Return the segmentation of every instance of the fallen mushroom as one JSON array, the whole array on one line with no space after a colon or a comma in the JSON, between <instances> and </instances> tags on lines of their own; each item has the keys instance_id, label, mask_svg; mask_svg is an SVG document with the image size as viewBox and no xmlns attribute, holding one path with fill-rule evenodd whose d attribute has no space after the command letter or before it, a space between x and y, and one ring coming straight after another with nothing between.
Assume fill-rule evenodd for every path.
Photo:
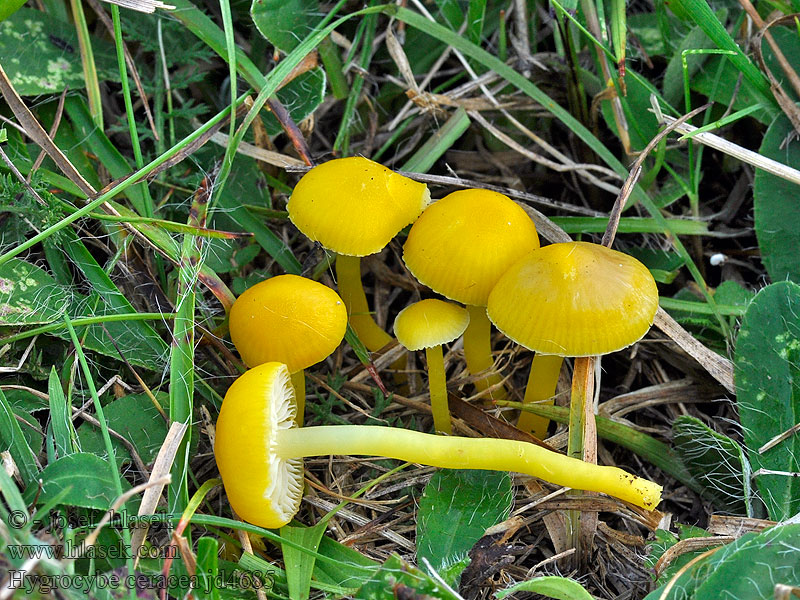
<instances>
[{"instance_id":1,"label":"fallen mushroom","mask_svg":"<svg viewBox=\"0 0 800 600\"><path fill-rule=\"evenodd\" d=\"M299 509L303 488L302 457L334 454L382 456L399 460L446 468L516 471L544 479L558 485L606 493L651 511L660 502L661 486L615 467L592 465L525 442L511 440L441 436L388 427L351 425L295 428L293 391L287 367L282 363L270 362L251 369L237 379L227 391L216 425L215 456L232 509L244 520L266 528L278 528L289 522Z\"/></svg>"},{"instance_id":2,"label":"fallen mushroom","mask_svg":"<svg viewBox=\"0 0 800 600\"><path fill-rule=\"evenodd\" d=\"M231 338L246 365L252 367L268 362L278 361L287 364L296 391L298 424L302 426L305 400L305 385L304 370L328 357L339 345L344 337L347 324L347 314L343 301L335 291L320 283L310 279L290 274L285 274L268 279L248 288L234 303L229 314L229 326Z\"/></svg>"},{"instance_id":3,"label":"fallen mushroom","mask_svg":"<svg viewBox=\"0 0 800 600\"><path fill-rule=\"evenodd\" d=\"M448 405L442 345L453 341L463 334L470 321L469 313L463 308L455 304L435 299L426 299L405 307L397 316L394 325L395 336L400 344L412 351L426 349L426 354L431 404L435 430L439 433L451 434L452 429Z\"/></svg>"}]
</instances>

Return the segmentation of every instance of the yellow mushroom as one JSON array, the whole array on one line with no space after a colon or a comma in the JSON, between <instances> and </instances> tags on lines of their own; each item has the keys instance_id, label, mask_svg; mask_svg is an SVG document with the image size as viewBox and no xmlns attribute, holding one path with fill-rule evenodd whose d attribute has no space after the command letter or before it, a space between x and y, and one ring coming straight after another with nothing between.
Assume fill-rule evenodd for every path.
<instances>
[{"instance_id":1,"label":"yellow mushroom","mask_svg":"<svg viewBox=\"0 0 800 600\"><path fill-rule=\"evenodd\" d=\"M455 304L435 299L426 299L408 306L397 315L394 325L394 332L398 342L409 350L414 351L425 349L426 353L431 404L435 430L439 433L451 434L452 430L449 411L446 386L446 379L443 360L442 345L453 341L463 334L470 321L469 313L463 308Z\"/></svg>"},{"instance_id":2,"label":"yellow mushroom","mask_svg":"<svg viewBox=\"0 0 800 600\"><path fill-rule=\"evenodd\" d=\"M347 308L352 326L363 343L372 351L378 350L393 339L378 326L370 315L360 276L360 257L380 252L401 229L415 220L431 200L427 186L400 175L381 165L362 157L352 157L332 160L313 168L302 177L294 189L287 206L289 217L296 227L309 238L337 254L336 267L339 290Z\"/></svg>"},{"instance_id":3,"label":"yellow mushroom","mask_svg":"<svg viewBox=\"0 0 800 600\"><path fill-rule=\"evenodd\" d=\"M298 423L302 425L305 400L305 383L303 370L325 359L339 346L345 334L347 323L347 313L343 301L335 291L316 281L290 274L270 278L247 289L235 302L230 310L229 323L231 338L246 365L253 367L266 362L279 361L287 365L296 389Z\"/></svg>"},{"instance_id":4,"label":"yellow mushroom","mask_svg":"<svg viewBox=\"0 0 800 600\"><path fill-rule=\"evenodd\" d=\"M616 467L591 465L529 443L510 440L440 436L382 426L328 426L295 428L293 390L286 365L271 361L249 370L233 383L226 394L216 425L215 456L231 507L243 520L267 528L278 528L289 522L299 508L303 487L302 457L323 455L361 455L380 456L444 468L516 471L572 488L603 492L649 510L654 509L660 501L661 487L655 483L632 475Z\"/></svg>"},{"instance_id":5,"label":"yellow mushroom","mask_svg":"<svg viewBox=\"0 0 800 600\"><path fill-rule=\"evenodd\" d=\"M658 291L653 277L643 264L626 254L595 244L583 242L571 242L550 245L534 251L513 265L500 279L489 296L487 314L496 327L512 340L537 353L530 374L524 402L542 401L553 396L563 357L589 357L611 353L631 345L644 336L651 326L658 307ZM525 417L524 412L519 427L542 425L542 421ZM577 375L586 365L586 361L576 360L575 371ZM572 402L572 410L581 410L582 403Z\"/></svg>"}]
</instances>

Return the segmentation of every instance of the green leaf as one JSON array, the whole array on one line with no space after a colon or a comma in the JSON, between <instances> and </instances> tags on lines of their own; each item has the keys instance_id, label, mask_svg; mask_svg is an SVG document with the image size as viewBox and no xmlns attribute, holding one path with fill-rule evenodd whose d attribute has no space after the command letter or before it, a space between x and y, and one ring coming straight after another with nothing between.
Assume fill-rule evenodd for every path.
<instances>
[{"instance_id":1,"label":"green leaf","mask_svg":"<svg viewBox=\"0 0 800 600\"><path fill-rule=\"evenodd\" d=\"M102 510L107 510L116 498L117 494L107 461L91 453L79 452L60 458L48 465L39 475L42 482L41 492L36 500L39 504L48 502L52 498L59 496L60 504ZM33 500L38 490L38 482L28 486L24 495L28 503ZM123 492L130 489L130 485L123 479Z\"/></svg>"},{"instance_id":2,"label":"green leaf","mask_svg":"<svg viewBox=\"0 0 800 600\"><path fill-rule=\"evenodd\" d=\"M53 17L47 13L29 8L22 8L0 23L0 62L20 96L57 93L67 88L74 89L83 88L85 84L82 67L77 34L74 25ZM113 69L113 56L110 45L93 39L98 66L102 71L101 79L119 81L119 76Z\"/></svg>"},{"instance_id":3,"label":"green leaf","mask_svg":"<svg viewBox=\"0 0 800 600\"><path fill-rule=\"evenodd\" d=\"M326 86L326 78L325 71L321 68L314 68L298 76L280 89L276 94L278 99L288 111L293 121L299 123L311 114L322 102L325 96ZM269 135L276 135L284 131L276 117L270 112L264 115L264 125Z\"/></svg>"},{"instance_id":4,"label":"green leaf","mask_svg":"<svg viewBox=\"0 0 800 600\"><path fill-rule=\"evenodd\" d=\"M687 469L703 487L701 494L712 502L718 508L734 514L751 516L751 502L750 467L741 447L730 438L711 429L698 419L687 415L677 417L673 424L672 429L674 449Z\"/></svg>"},{"instance_id":5,"label":"green leaf","mask_svg":"<svg viewBox=\"0 0 800 600\"><path fill-rule=\"evenodd\" d=\"M795 184L761 170L756 170L753 189L755 226L756 233L763 263L773 281L791 280L800 283L800 260L798 260L797 249L800 245L800 230L796 225L800 220L800 204L796 200L800 188ZM795 168L800 168L800 142L790 136L794 130L787 117L781 116L774 121L767 130L759 150L760 154Z\"/></svg>"},{"instance_id":6,"label":"green leaf","mask_svg":"<svg viewBox=\"0 0 800 600\"><path fill-rule=\"evenodd\" d=\"M592 600L592 596L577 582L568 578L556 576L543 576L516 584L504 590L496 592L495 598L501 599L513 593L520 591L524 591L531 592L560 600Z\"/></svg>"},{"instance_id":7,"label":"green leaf","mask_svg":"<svg viewBox=\"0 0 800 600\"><path fill-rule=\"evenodd\" d=\"M25 4L26 0L6 0L5 4L0 8L0 21L4 20L18 10L21 6Z\"/></svg>"},{"instance_id":8,"label":"green leaf","mask_svg":"<svg viewBox=\"0 0 800 600\"><path fill-rule=\"evenodd\" d=\"M259 32L271 43L286 54L294 49L313 29L321 19L317 0L253 0L251 7L251 15L254 23Z\"/></svg>"},{"instance_id":9,"label":"green leaf","mask_svg":"<svg viewBox=\"0 0 800 600\"><path fill-rule=\"evenodd\" d=\"M0 326L14 326L50 323L58 319L64 312L70 295L67 288L56 283L54 279L43 269L20 259L15 258L0 266Z\"/></svg>"},{"instance_id":10,"label":"green leaf","mask_svg":"<svg viewBox=\"0 0 800 600\"><path fill-rule=\"evenodd\" d=\"M84 346L100 353L119 359L121 351L131 364L158 371L162 369L168 349L167 345L149 324L143 321L120 321L87 326L89 331L81 332L84 336ZM130 314L136 312L132 305L116 286L105 271L97 262L74 231L66 229L62 234L65 239L63 248L91 285L92 290L88 298L77 300L70 308L72 317L89 316L100 316L104 314Z\"/></svg>"},{"instance_id":11,"label":"green leaf","mask_svg":"<svg viewBox=\"0 0 800 600\"><path fill-rule=\"evenodd\" d=\"M417 530L417 558L419 565L426 559L434 571L443 576L443 571L448 571L449 578L444 579L449 583L454 583L467 563L453 570L449 570L450 566L463 561L472 547L484 534L485 530L508 517L513 497L510 477L507 473L491 471L441 469L437 471L425 487L419 506Z\"/></svg>"},{"instance_id":12,"label":"green leaf","mask_svg":"<svg viewBox=\"0 0 800 600\"><path fill-rule=\"evenodd\" d=\"M796 550L800 545L800 524L786 524L769 528L758 534L750 533L719 549L680 574L677 578L669 581L669 591L663 586L650 593L644 600L718 600L736 598L768 599L774 597L774 588L777 583L788 585L800 585L800 566Z\"/></svg>"},{"instance_id":13,"label":"green leaf","mask_svg":"<svg viewBox=\"0 0 800 600\"><path fill-rule=\"evenodd\" d=\"M287 583L290 597L294 600L307 600L310 594L311 578L315 563L315 557L289 544L281 546L286 570ZM316 553L323 535L327 527L326 523L321 523L312 527L298 526L285 526L280 529L280 536Z\"/></svg>"},{"instance_id":14,"label":"green leaf","mask_svg":"<svg viewBox=\"0 0 800 600\"><path fill-rule=\"evenodd\" d=\"M75 433L72 424L70 406L64 393L54 366L52 367L49 378L48 389L50 412L50 426L52 430L53 437L58 456L65 456L76 451L75 440Z\"/></svg>"},{"instance_id":15,"label":"green leaf","mask_svg":"<svg viewBox=\"0 0 800 600\"><path fill-rule=\"evenodd\" d=\"M109 428L127 439L134 447L145 465L154 461L167 433L167 426L163 418L146 394L131 394L110 402L104 408L104 414ZM84 423L77 429L82 451L101 455L105 455L105 445L99 428L89 423ZM116 459L120 465L131 460L130 453L115 436L111 438L116 455ZM155 392L163 407L168 401L168 395L163 392Z\"/></svg>"},{"instance_id":16,"label":"green leaf","mask_svg":"<svg viewBox=\"0 0 800 600\"><path fill-rule=\"evenodd\" d=\"M39 472L34 455L21 429L14 412L0 389L0 450L9 452L17 466L23 483L28 484L37 479Z\"/></svg>"},{"instance_id":17,"label":"green leaf","mask_svg":"<svg viewBox=\"0 0 800 600\"><path fill-rule=\"evenodd\" d=\"M347 588L358 588L369 580L369 572L363 567L378 569L380 564L368 558L353 548L346 546L328 537L323 537L318 549L319 554L339 561L335 565L327 561L316 560L314 566L314 578L319 581ZM353 565L349 568L342 565Z\"/></svg>"},{"instance_id":18,"label":"green leaf","mask_svg":"<svg viewBox=\"0 0 800 600\"><path fill-rule=\"evenodd\" d=\"M762 446L800 421L800 286L791 282L780 282L766 287L757 294L745 313L735 349L735 376L739 414L750 461L754 471L765 469L784 472L800 472L800 436L794 434L763 453L758 452ZM776 474L756 475L757 485L772 520L780 521L800 512L800 477Z\"/></svg>"},{"instance_id":19,"label":"green leaf","mask_svg":"<svg viewBox=\"0 0 800 600\"><path fill-rule=\"evenodd\" d=\"M427 597L439 600L455 600L459 598L438 582L422 571L405 562L398 555L392 555L370 581L363 585L353 597L357 600L394 600L398 598L410 598Z\"/></svg>"}]
</instances>

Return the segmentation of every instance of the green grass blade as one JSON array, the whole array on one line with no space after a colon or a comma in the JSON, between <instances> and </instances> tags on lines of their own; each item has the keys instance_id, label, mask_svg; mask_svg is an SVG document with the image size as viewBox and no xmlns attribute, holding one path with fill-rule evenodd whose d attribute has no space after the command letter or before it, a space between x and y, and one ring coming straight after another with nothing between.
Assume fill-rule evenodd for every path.
<instances>
[{"instance_id":1,"label":"green grass blade","mask_svg":"<svg viewBox=\"0 0 800 600\"><path fill-rule=\"evenodd\" d=\"M405 162L401 169L404 171L424 173L428 172L439 158L454 144L469 127L471 122L463 107L459 107L436 133L432 136Z\"/></svg>"},{"instance_id":2,"label":"green grass blade","mask_svg":"<svg viewBox=\"0 0 800 600\"><path fill-rule=\"evenodd\" d=\"M777 114L778 110L775 99L771 93L768 81L758 68L751 62L725 28L719 21L705 0L674 0L676 9L685 12L693 22L697 24L704 32L720 49L732 51L731 61L739 72L755 87L760 96L759 103L772 107L772 113Z\"/></svg>"}]
</instances>

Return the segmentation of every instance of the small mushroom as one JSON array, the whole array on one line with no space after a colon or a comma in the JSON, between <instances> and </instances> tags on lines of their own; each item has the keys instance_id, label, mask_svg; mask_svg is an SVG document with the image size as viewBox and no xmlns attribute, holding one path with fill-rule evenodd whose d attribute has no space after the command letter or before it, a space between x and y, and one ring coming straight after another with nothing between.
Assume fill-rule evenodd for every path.
<instances>
[{"instance_id":1,"label":"small mushroom","mask_svg":"<svg viewBox=\"0 0 800 600\"><path fill-rule=\"evenodd\" d=\"M286 274L267 279L247 289L234 303L230 311L229 324L231 338L246 365L253 367L266 362L278 361L287 364L296 390L298 420L302 424L305 400L305 380L303 370L325 359L339 346L345 334L347 323L347 314L343 301L335 291L317 281L290 274Z\"/></svg>"},{"instance_id":2,"label":"small mushroom","mask_svg":"<svg viewBox=\"0 0 800 600\"><path fill-rule=\"evenodd\" d=\"M356 425L295 428L293 393L287 366L271 361L251 369L237 379L226 393L217 422L214 453L232 509L244 520L264 528L278 528L289 522L298 510L303 490L302 457L323 455L379 456L444 468L516 471L540 478L562 486L606 493L651 511L660 501L661 485L632 475L616 467L591 465L529 443L512 440L440 436L389 427Z\"/></svg>"},{"instance_id":3,"label":"small mushroom","mask_svg":"<svg viewBox=\"0 0 800 600\"><path fill-rule=\"evenodd\" d=\"M474 374L490 368L493 364L490 340L491 325L487 317L485 308L490 292L500 277L514 262L540 246L534 223L520 206L503 194L481 189L468 189L451 193L427 208L412 226L404 247L403 259L410 272L421 282L443 296L466 305L470 315L470 323L464 335L464 352L469 371ZM476 381L477 390L482 391L501 382L501 377L497 373ZM492 392L493 399L505 398L505 390L501 385Z\"/></svg>"},{"instance_id":4,"label":"small mushroom","mask_svg":"<svg viewBox=\"0 0 800 600\"><path fill-rule=\"evenodd\" d=\"M430 201L430 194L426 185L402 176L379 164L362 157L351 157L332 160L313 168L304 175L295 187L287 205L290 221L310 239L337 253L336 268L339 290L347 308L352 326L363 343L372 351L377 351L393 339L377 325L370 314L360 275L360 257L380 252L401 229L415 220Z\"/></svg>"},{"instance_id":5,"label":"small mushroom","mask_svg":"<svg viewBox=\"0 0 800 600\"><path fill-rule=\"evenodd\" d=\"M453 341L463 334L470 321L469 313L463 308L455 304L435 299L426 299L405 307L397 316L394 325L394 333L399 343L411 351L426 350L431 407L436 431L440 433L451 434L452 430L448 405L442 345Z\"/></svg>"}]
</instances>

